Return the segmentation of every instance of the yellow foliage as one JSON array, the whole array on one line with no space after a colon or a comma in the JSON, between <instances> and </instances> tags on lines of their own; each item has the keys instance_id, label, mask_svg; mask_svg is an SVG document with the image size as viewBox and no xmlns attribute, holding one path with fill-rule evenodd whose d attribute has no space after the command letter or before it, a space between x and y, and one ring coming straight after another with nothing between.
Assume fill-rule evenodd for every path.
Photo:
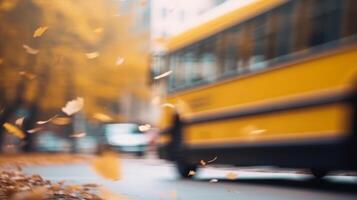
<instances>
[{"instance_id":1,"label":"yellow foliage","mask_svg":"<svg viewBox=\"0 0 357 200\"><path fill-rule=\"evenodd\" d=\"M3 126L7 131L8 132L21 139L24 139L25 137L25 133L20 129L14 125L11 124L6 122L6 123L3 124Z\"/></svg>"}]
</instances>

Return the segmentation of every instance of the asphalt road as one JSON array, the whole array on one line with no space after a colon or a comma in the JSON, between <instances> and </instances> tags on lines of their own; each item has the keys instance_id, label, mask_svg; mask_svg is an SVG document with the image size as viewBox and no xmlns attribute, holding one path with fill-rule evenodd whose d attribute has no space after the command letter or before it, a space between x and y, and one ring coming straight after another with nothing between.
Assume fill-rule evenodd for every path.
<instances>
[{"instance_id":1,"label":"asphalt road","mask_svg":"<svg viewBox=\"0 0 357 200\"><path fill-rule=\"evenodd\" d=\"M313 180L310 176L292 171L287 171L265 168L237 168L207 167L198 172L196 178L192 180L182 180L177 177L174 166L172 164L156 159L146 159L127 158L121 159L122 167L122 179L114 182L102 179L93 171L89 165L83 164L61 165L37 167L27 167L24 172L40 174L46 178L55 181L65 180L72 183L97 183L101 184L112 191L130 198L130 199L149 200L163 200L167 199L194 200L287 200L322 200L357 199L357 177L345 176L330 176L322 181ZM234 180L228 180L226 176L230 172L234 172L239 176ZM217 179L217 182L209 182L213 179Z\"/></svg>"}]
</instances>

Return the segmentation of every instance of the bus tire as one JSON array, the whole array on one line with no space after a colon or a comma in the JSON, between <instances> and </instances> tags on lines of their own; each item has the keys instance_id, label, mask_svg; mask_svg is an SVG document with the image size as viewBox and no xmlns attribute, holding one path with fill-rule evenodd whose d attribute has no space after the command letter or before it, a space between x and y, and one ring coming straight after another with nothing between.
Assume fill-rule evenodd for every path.
<instances>
[{"instance_id":1,"label":"bus tire","mask_svg":"<svg viewBox=\"0 0 357 200\"><path fill-rule=\"evenodd\" d=\"M316 169L312 168L314 169L310 169L311 174L317 179L321 179L326 176L329 172L328 170L320 169Z\"/></svg>"},{"instance_id":2,"label":"bus tire","mask_svg":"<svg viewBox=\"0 0 357 200\"><path fill-rule=\"evenodd\" d=\"M187 179L192 178L193 178L197 170L197 165L191 164L189 164L183 161L176 161L176 167L179 174L181 178ZM190 171L194 171L195 173L191 175L190 173L189 175Z\"/></svg>"}]
</instances>

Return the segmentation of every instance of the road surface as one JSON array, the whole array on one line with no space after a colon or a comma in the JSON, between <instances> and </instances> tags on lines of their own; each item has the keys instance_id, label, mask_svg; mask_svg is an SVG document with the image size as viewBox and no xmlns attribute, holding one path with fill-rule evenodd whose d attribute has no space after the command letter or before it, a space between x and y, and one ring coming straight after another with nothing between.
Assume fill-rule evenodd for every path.
<instances>
[{"instance_id":1,"label":"road surface","mask_svg":"<svg viewBox=\"0 0 357 200\"><path fill-rule=\"evenodd\" d=\"M177 177L174 166L170 163L153 158L142 159L130 158L121 159L122 167L122 179L114 182L102 179L92 169L90 165L84 164L77 164L34 167L27 167L24 172L31 173L36 173L40 174L46 178L55 181L66 180L71 183L99 183L114 192L129 197L130 199L147 200L173 199L186 200L274 200L340 200L357 199L357 177L347 176L331 176L322 181L313 180L310 176L292 171L287 171L265 168L246 168L206 167L197 173L197 177L192 180L182 180ZM237 179L233 180L226 179L226 174L232 171L238 175ZM217 182L212 182L212 179L217 179Z\"/></svg>"}]
</instances>

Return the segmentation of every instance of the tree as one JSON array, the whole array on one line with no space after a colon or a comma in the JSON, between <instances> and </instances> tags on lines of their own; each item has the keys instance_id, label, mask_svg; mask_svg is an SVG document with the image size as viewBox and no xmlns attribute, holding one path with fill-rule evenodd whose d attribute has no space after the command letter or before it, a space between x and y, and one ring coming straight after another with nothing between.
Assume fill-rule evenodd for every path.
<instances>
[{"instance_id":1,"label":"tree","mask_svg":"<svg viewBox=\"0 0 357 200\"><path fill-rule=\"evenodd\" d=\"M0 0L0 71L1 75L0 84L1 95L0 100L2 111L0 115L0 123L2 124L10 120L20 108L28 112L22 127L27 134L27 150L31 150L31 141L32 135L28 134L27 130L34 128L37 121L49 118L56 114L65 115L60 111L66 102L77 97L83 97L85 102L83 111L89 119L95 113L103 113L115 119L118 115L113 110L110 104L117 101L121 96L126 94L120 91L127 91L138 94L144 99L148 97L148 91L146 87L147 58L148 54L147 49L143 48L143 44L147 44L147 32L133 34L131 15L118 15L118 1L104 0L79 0L75 1L69 0L30 0L26 1Z\"/></svg>"}]
</instances>

